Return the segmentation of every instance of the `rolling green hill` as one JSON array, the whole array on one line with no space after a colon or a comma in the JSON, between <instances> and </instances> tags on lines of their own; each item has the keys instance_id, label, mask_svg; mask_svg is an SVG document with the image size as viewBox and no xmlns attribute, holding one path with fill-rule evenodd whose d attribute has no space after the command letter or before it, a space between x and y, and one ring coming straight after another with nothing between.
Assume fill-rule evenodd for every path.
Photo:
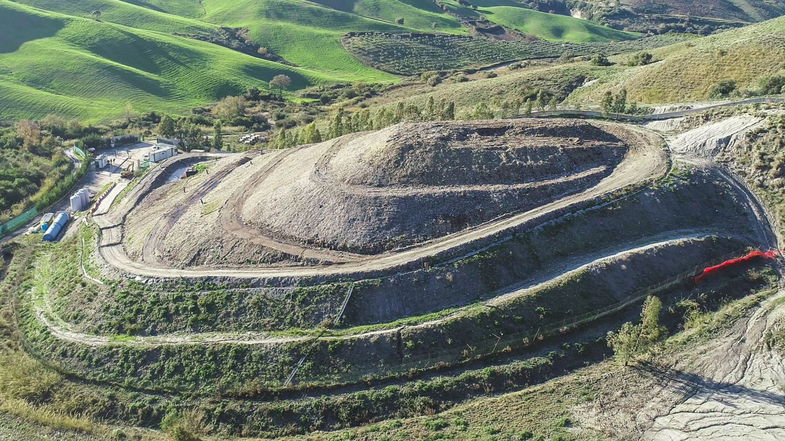
<instances>
[{"instance_id":1,"label":"rolling green hill","mask_svg":"<svg viewBox=\"0 0 785 441\"><path fill-rule=\"evenodd\" d=\"M124 0L0 0L0 24L5 31L0 38L0 89L4 98L0 104L0 119L39 117L50 113L96 121L118 115L129 102L138 111L180 112L190 107L207 104L227 95L237 94L251 86L263 88L275 74L285 74L293 78L293 89L338 82L395 82L397 77L365 64L343 48L341 40L348 32L438 32L450 35L467 35L470 31L457 13L445 11L431 0ZM478 11L506 27L554 41L602 41L631 39L632 35L571 18L536 12L508 0L487 0ZM252 51L234 51L232 42L210 43L222 27L242 30L243 42L275 54L268 60Z\"/></svg>"},{"instance_id":2,"label":"rolling green hill","mask_svg":"<svg viewBox=\"0 0 785 441\"><path fill-rule=\"evenodd\" d=\"M477 6L476 10L460 5L456 0L445 0L445 4L449 5L462 14L468 16L483 16L489 21L530 35L534 35L550 41L565 42L598 42L627 40L637 38L638 34L616 30L587 21L573 18L568 16L545 13L530 9L522 8L520 3L513 0L471 0L471 4Z\"/></svg>"},{"instance_id":3,"label":"rolling green hill","mask_svg":"<svg viewBox=\"0 0 785 441\"><path fill-rule=\"evenodd\" d=\"M656 62L650 65L625 69L607 77L590 86L578 90L570 99L577 102L598 103L606 91L617 91L625 87L631 100L646 103L670 103L709 99L719 82L734 82L736 90L728 96L740 96L757 90L762 79L776 75L785 75L785 16L773 20L663 48L652 51ZM619 56L615 60L623 64L630 56Z\"/></svg>"},{"instance_id":4,"label":"rolling green hill","mask_svg":"<svg viewBox=\"0 0 785 441\"><path fill-rule=\"evenodd\" d=\"M27 34L0 40L0 89L4 98L0 103L0 115L8 119L36 116L52 113L88 119L99 119L108 115L115 115L130 102L138 110L180 111L187 107L214 101L226 95L237 94L254 85L260 86L277 74L285 73L292 78L296 87L304 87L318 82L337 80L319 73L283 65L247 55L213 44L119 25L39 11L0 0L0 25L7 29L20 22L36 23Z\"/></svg>"}]
</instances>

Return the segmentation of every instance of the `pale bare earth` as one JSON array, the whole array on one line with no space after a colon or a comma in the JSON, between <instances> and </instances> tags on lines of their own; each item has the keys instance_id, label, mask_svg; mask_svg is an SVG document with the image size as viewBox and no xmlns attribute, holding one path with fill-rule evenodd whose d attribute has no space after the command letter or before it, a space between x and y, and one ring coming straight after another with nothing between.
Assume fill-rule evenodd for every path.
<instances>
[{"instance_id":1,"label":"pale bare earth","mask_svg":"<svg viewBox=\"0 0 785 441\"><path fill-rule=\"evenodd\" d=\"M785 439L785 364L781 353L767 346L766 338L773 331L782 327L785 316L785 308L776 306L785 296L785 290L769 300L750 317L737 323L725 337L713 343L697 358L678 363L664 375L665 383L655 391L653 404L642 411L642 415L650 415L651 422L640 438L646 440L769 440L773 441Z\"/></svg>"},{"instance_id":2,"label":"pale bare earth","mask_svg":"<svg viewBox=\"0 0 785 441\"><path fill-rule=\"evenodd\" d=\"M580 411L585 426L597 429L616 439L637 439L657 441L718 440L785 440L785 363L781 349L770 347L770 335L785 326L785 291L781 285L779 293L768 299L748 316L738 321L720 336L695 349L677 356L675 361L667 362L665 366L644 364L638 370L646 372L647 380L642 383L633 381L634 387L621 385L618 392L593 404L588 412ZM670 132L674 152L685 161L703 166L712 166L715 155L724 149L732 149L743 134L760 124L762 120L754 116L740 115L678 134L678 122L651 123L648 127ZM773 249L781 248L770 228L771 218L766 209L739 179L726 170L720 170L721 174L745 196L759 220L763 242ZM785 262L780 261L780 274Z\"/></svg>"},{"instance_id":3,"label":"pale bare earth","mask_svg":"<svg viewBox=\"0 0 785 441\"><path fill-rule=\"evenodd\" d=\"M641 439L670 441L703 440L785 440L785 364L781 351L768 346L767 338L785 324L785 309L782 305L785 291L781 290L777 295L769 299L749 317L741 320L721 338L713 341L699 353L678 362L661 376L663 381L651 393L652 401L638 413ZM679 154L712 160L722 149L733 149L742 135L762 123L762 118L740 115L678 135L673 143ZM770 222L770 217L762 204L757 203L761 224ZM768 238L770 248L778 248L776 237Z\"/></svg>"},{"instance_id":4,"label":"pale bare earth","mask_svg":"<svg viewBox=\"0 0 785 441\"><path fill-rule=\"evenodd\" d=\"M531 221L559 209L563 209L605 195L619 189L639 184L664 175L667 171L667 156L657 137L646 131L634 129L625 131L630 147L626 155L611 173L596 185L586 190L572 194L524 212L481 224L401 250L365 257L348 262L329 265L252 267L220 268L211 267L173 268L161 263L136 261L129 256L122 245L124 228L122 223L125 215L115 213L111 216L96 216L96 221L102 228L100 254L108 263L124 272L147 277L192 277L211 276L248 278L271 277L298 277L341 274L346 275L393 269L434 256L458 246L489 238L517 225ZM614 124L603 124L611 130L625 130ZM260 161L275 161L274 156Z\"/></svg>"}]
</instances>

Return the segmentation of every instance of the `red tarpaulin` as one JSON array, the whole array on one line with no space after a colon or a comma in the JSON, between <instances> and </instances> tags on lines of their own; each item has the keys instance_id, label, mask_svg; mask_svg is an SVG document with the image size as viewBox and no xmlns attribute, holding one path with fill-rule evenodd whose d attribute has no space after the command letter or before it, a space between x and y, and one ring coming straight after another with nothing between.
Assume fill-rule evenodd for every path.
<instances>
[{"instance_id":1,"label":"red tarpaulin","mask_svg":"<svg viewBox=\"0 0 785 441\"><path fill-rule=\"evenodd\" d=\"M699 283L704 278L710 274L722 270L722 269L758 258L775 259L779 256L778 251L774 250L766 252L756 251L750 253L745 256L729 260L715 266L705 268L702 273L695 277L693 279L695 283Z\"/></svg>"}]
</instances>

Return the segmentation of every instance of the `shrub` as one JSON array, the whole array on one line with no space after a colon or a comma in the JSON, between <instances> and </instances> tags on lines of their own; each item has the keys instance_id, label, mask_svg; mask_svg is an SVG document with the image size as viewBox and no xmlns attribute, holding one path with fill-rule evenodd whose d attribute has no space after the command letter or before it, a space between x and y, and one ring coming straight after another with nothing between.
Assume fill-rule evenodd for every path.
<instances>
[{"instance_id":1,"label":"shrub","mask_svg":"<svg viewBox=\"0 0 785 441\"><path fill-rule=\"evenodd\" d=\"M761 94L776 94L785 93L785 76L781 75L775 75L777 76L772 76L761 78L759 82L759 90Z\"/></svg>"},{"instance_id":2,"label":"shrub","mask_svg":"<svg viewBox=\"0 0 785 441\"><path fill-rule=\"evenodd\" d=\"M652 296L648 296L644 302L641 313L641 323L635 324L628 322L621 327L618 332L609 332L607 337L608 345L613 349L615 357L626 366L637 356L648 351L654 345L662 339L665 335L665 328L660 325L659 318L662 308L662 303L659 298Z\"/></svg>"},{"instance_id":3,"label":"shrub","mask_svg":"<svg viewBox=\"0 0 785 441\"><path fill-rule=\"evenodd\" d=\"M731 95L737 88L737 83L732 80L725 80L727 81L722 81L713 86L710 92L710 98L718 98L727 97Z\"/></svg>"},{"instance_id":4,"label":"shrub","mask_svg":"<svg viewBox=\"0 0 785 441\"><path fill-rule=\"evenodd\" d=\"M610 66L613 64L608 58L605 54L596 54L592 57L591 62L591 64L595 66Z\"/></svg>"},{"instance_id":5,"label":"shrub","mask_svg":"<svg viewBox=\"0 0 785 441\"><path fill-rule=\"evenodd\" d=\"M228 121L232 119L243 115L247 106L248 106L247 101L244 97L240 96L235 97L231 96L223 99L216 104L212 111L215 116L221 119Z\"/></svg>"},{"instance_id":6,"label":"shrub","mask_svg":"<svg viewBox=\"0 0 785 441\"><path fill-rule=\"evenodd\" d=\"M106 140L100 136L96 134L90 134L80 139L80 143L87 148L93 148L98 149L108 147Z\"/></svg>"},{"instance_id":7,"label":"shrub","mask_svg":"<svg viewBox=\"0 0 785 441\"><path fill-rule=\"evenodd\" d=\"M653 55L648 52L639 52L632 57L628 63L629 66L641 66L650 64L653 60Z\"/></svg>"}]
</instances>

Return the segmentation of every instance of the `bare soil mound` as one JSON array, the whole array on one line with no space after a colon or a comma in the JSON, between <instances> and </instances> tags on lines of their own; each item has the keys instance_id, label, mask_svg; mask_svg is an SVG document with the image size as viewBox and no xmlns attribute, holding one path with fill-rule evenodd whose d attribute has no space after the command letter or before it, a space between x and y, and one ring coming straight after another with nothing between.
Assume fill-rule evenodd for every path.
<instances>
[{"instance_id":1,"label":"bare soil mound","mask_svg":"<svg viewBox=\"0 0 785 441\"><path fill-rule=\"evenodd\" d=\"M242 216L247 223L278 236L327 248L362 253L378 253L453 233L506 214L534 208L563 195L577 192L595 185L623 159L626 149L622 141L597 127L586 123L528 121L524 123L496 122L467 125L451 123L398 125L379 132L350 137L313 147L287 159L290 165L308 163L300 169L283 164L266 178L273 190L253 193L247 201Z\"/></svg>"},{"instance_id":2,"label":"bare soil mound","mask_svg":"<svg viewBox=\"0 0 785 441\"><path fill-rule=\"evenodd\" d=\"M148 237L144 240L125 240L130 258L175 267L194 266L279 265L347 262L420 244L535 208L590 189L612 174L627 156L631 145L642 142L639 136L616 124L557 119L472 122L404 123L376 132L349 135L319 144L265 154L256 157L244 156L242 161L230 158L213 163L208 175L191 177L189 182L163 185L144 199L127 220L126 238Z\"/></svg>"}]
</instances>

